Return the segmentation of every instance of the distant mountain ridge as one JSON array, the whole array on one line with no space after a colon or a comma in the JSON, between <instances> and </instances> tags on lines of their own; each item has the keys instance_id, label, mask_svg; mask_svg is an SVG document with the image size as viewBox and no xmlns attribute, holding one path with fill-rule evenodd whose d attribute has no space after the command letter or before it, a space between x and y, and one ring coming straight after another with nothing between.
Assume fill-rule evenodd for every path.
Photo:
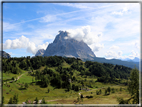
<instances>
[{"instance_id":1,"label":"distant mountain ridge","mask_svg":"<svg viewBox=\"0 0 142 107\"><path fill-rule=\"evenodd\" d=\"M133 58L135 59L125 58L127 59L121 59L124 61L135 62L139 62L140 59L137 57Z\"/></svg>"},{"instance_id":2,"label":"distant mountain ridge","mask_svg":"<svg viewBox=\"0 0 142 107\"><path fill-rule=\"evenodd\" d=\"M66 32L62 31L59 31L59 34L58 34L53 42L54 43L49 44L43 55L44 56L56 56L54 55L58 56L73 57L79 58L81 59L86 58L91 60L92 59L94 58L92 57L97 57L95 55L87 44L82 41L78 41L69 37L68 35L69 33L65 31Z\"/></svg>"},{"instance_id":3,"label":"distant mountain ridge","mask_svg":"<svg viewBox=\"0 0 142 107\"><path fill-rule=\"evenodd\" d=\"M96 57L92 60L91 61L103 63L109 63L115 65L122 65L127 67L134 68L135 67L139 69L139 62L132 62L124 61L117 59L108 59L97 57ZM82 60L86 61L89 59L84 59Z\"/></svg>"}]
</instances>

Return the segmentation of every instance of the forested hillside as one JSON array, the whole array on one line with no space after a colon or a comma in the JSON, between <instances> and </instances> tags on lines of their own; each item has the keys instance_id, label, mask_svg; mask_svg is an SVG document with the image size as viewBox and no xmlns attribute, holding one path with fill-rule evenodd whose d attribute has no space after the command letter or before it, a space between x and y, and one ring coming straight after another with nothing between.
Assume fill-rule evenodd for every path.
<instances>
[{"instance_id":1,"label":"forested hillside","mask_svg":"<svg viewBox=\"0 0 142 107\"><path fill-rule=\"evenodd\" d=\"M99 101L99 103L104 104L106 100L105 99L107 96L108 100L112 96L119 96L121 93L117 91L120 90L122 93L122 90L126 90L127 91L123 91L122 97L126 99L130 98L127 88L130 76L132 69L127 67L118 65L114 65L107 63L101 63L88 61L84 62L80 59L76 58L69 58L57 56L52 56L48 57L36 56L38 57L29 58L31 57L11 58L8 59L4 58L2 59L3 81L3 98L5 99L4 103L8 103L11 104L16 101L20 103L25 102L28 104L32 104L32 102L28 102L29 100L28 99L35 101L38 101L37 97L44 100L44 96L46 101L43 102L50 102L58 100L59 103L71 104L74 103L80 103L80 98L83 100L82 98L86 98L83 103L88 103L90 104L98 102L98 99L97 102L92 101L93 99L102 97L103 102ZM118 101L119 101L121 104L123 100L120 99L117 101L117 97L114 100L114 98L108 103L118 103ZM78 94L78 93L82 93L80 97L79 99ZM14 99L19 97L19 100ZM64 102L64 100L66 101L68 102ZM103 92L104 94L101 93ZM13 95L13 100L12 98ZM52 102L55 103L57 102Z\"/></svg>"},{"instance_id":2,"label":"forested hillside","mask_svg":"<svg viewBox=\"0 0 142 107\"><path fill-rule=\"evenodd\" d=\"M10 72L16 74L20 73L21 71L22 70L20 69L32 71L35 70L37 71L35 73L31 72L31 75L35 76L35 77L43 83L43 86L48 86L46 85L44 85L45 80L47 82L46 84L49 82L54 85L60 88L61 87L67 87L69 86L65 84L69 84L67 80L69 80L69 79L73 81L77 78L75 74L78 73L78 75L83 76L81 77L89 76L93 76L98 77L98 81L101 82L107 83L110 82L118 82L119 79L128 79L128 78L130 75L131 68L130 68L123 66L118 65L114 65L107 63L101 63L88 61L84 62L82 60L74 58L68 58L56 56L44 57L36 56L38 57L29 58L31 57L13 58L7 59L3 58L2 62L3 72ZM61 66L65 63L66 63L71 66L64 68ZM46 66L45 69L41 70L37 70L42 66ZM50 69L51 67L55 67L55 69ZM59 83L55 82L58 81Z\"/></svg>"}]
</instances>

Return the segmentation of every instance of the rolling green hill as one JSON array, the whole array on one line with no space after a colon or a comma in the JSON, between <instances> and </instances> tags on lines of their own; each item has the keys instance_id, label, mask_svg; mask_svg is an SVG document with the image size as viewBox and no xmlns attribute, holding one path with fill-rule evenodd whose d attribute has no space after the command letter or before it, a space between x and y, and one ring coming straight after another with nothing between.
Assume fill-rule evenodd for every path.
<instances>
[{"instance_id":1,"label":"rolling green hill","mask_svg":"<svg viewBox=\"0 0 142 107\"><path fill-rule=\"evenodd\" d=\"M29 103L33 103L34 99L41 101L44 97L46 104L80 104L78 103L85 104L118 104L117 98L120 96L126 99L130 98L130 95L127 89L127 84L129 80L130 74L132 69L121 65L115 65L107 63L102 63L89 61L83 62L81 59L60 57L58 56L43 57L37 56L38 57L29 58L31 57L11 58L8 59L4 58L2 59L3 73L3 90L4 104L12 103L9 101L17 101L16 98L18 98L18 104L22 104L24 102ZM83 95L81 98L79 94ZM16 97L17 95L18 93L18 97Z\"/></svg>"}]
</instances>

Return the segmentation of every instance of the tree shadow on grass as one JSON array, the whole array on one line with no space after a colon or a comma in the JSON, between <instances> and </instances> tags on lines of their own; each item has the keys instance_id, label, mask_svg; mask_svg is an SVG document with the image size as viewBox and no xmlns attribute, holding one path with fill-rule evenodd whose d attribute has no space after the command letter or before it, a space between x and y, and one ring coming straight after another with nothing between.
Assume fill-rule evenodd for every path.
<instances>
[{"instance_id":1,"label":"tree shadow on grass","mask_svg":"<svg viewBox=\"0 0 142 107\"><path fill-rule=\"evenodd\" d=\"M19 88L19 90L26 90L26 88Z\"/></svg>"},{"instance_id":2,"label":"tree shadow on grass","mask_svg":"<svg viewBox=\"0 0 142 107\"><path fill-rule=\"evenodd\" d=\"M69 92L71 90L65 89L65 92Z\"/></svg>"},{"instance_id":3,"label":"tree shadow on grass","mask_svg":"<svg viewBox=\"0 0 142 107\"><path fill-rule=\"evenodd\" d=\"M36 84L37 85L41 86L39 87L42 88L47 88L44 86L43 85L41 81L37 81Z\"/></svg>"},{"instance_id":4,"label":"tree shadow on grass","mask_svg":"<svg viewBox=\"0 0 142 107\"><path fill-rule=\"evenodd\" d=\"M102 96L107 96L111 94L106 94Z\"/></svg>"}]
</instances>

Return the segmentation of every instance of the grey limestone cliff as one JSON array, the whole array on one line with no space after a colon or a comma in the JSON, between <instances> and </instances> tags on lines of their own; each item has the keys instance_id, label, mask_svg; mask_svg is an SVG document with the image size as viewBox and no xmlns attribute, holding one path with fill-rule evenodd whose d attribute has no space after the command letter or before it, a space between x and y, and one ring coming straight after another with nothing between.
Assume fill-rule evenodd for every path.
<instances>
[{"instance_id":1,"label":"grey limestone cliff","mask_svg":"<svg viewBox=\"0 0 142 107\"><path fill-rule=\"evenodd\" d=\"M94 57L96 57L95 55L87 44L82 41L78 41L69 37L68 33L69 35L69 33L65 31L66 32L62 31L59 31L59 34L58 34L53 42L54 43L49 44L43 55L44 56L56 56L54 55L58 56L73 57L79 58L82 59L84 58L91 59Z\"/></svg>"}]
</instances>

